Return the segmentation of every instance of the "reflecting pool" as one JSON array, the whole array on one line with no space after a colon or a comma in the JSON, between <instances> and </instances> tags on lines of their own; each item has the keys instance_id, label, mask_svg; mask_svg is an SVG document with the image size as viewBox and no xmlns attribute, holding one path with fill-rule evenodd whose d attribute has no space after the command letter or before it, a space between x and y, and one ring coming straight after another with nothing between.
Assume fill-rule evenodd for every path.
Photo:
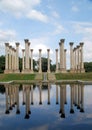
<instances>
[{"instance_id":1,"label":"reflecting pool","mask_svg":"<svg viewBox=\"0 0 92 130\"><path fill-rule=\"evenodd\" d=\"M0 88L0 130L73 130L71 129L78 130L82 129L85 130L91 130L92 128L92 85L74 84L49 84L51 83L44 84L40 83L38 84L9 84L1 85Z\"/></svg>"}]
</instances>

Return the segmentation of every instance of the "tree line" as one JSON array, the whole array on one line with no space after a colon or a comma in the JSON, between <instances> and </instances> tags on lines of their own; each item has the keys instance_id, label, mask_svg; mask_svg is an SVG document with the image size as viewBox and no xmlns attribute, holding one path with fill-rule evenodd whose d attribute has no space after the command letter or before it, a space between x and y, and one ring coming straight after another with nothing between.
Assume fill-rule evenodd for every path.
<instances>
[{"instance_id":1,"label":"tree line","mask_svg":"<svg viewBox=\"0 0 92 130\"><path fill-rule=\"evenodd\" d=\"M0 57L0 73L4 73L5 67L5 56L3 55L1 56ZM48 61L47 58L42 57L41 59L42 63L42 72L47 72L47 65ZM86 72L92 72L92 62L84 62L84 67ZM34 72L38 72L39 68L39 60L35 61L37 60L33 59L33 68ZM52 64L52 62L50 59L50 68L51 72L55 72L56 66L56 64ZM22 70L22 58L19 58L19 69L21 73ZM31 61L31 60L30 59L30 61Z\"/></svg>"}]
</instances>

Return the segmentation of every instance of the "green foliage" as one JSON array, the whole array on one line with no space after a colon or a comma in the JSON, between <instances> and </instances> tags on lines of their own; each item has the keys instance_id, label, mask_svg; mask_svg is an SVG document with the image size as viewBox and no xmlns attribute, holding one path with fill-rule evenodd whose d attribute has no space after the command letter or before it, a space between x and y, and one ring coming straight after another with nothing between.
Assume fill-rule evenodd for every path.
<instances>
[{"instance_id":1,"label":"green foliage","mask_svg":"<svg viewBox=\"0 0 92 130\"><path fill-rule=\"evenodd\" d=\"M0 56L0 73L3 73L5 69L5 56L1 55L3 56Z\"/></svg>"},{"instance_id":2,"label":"green foliage","mask_svg":"<svg viewBox=\"0 0 92 130\"><path fill-rule=\"evenodd\" d=\"M63 74L61 73L57 73L59 74L55 74L57 80L92 80L92 73L67 73Z\"/></svg>"},{"instance_id":3,"label":"green foliage","mask_svg":"<svg viewBox=\"0 0 92 130\"><path fill-rule=\"evenodd\" d=\"M88 72L92 72L92 62L85 62L84 65L85 71Z\"/></svg>"},{"instance_id":4,"label":"green foliage","mask_svg":"<svg viewBox=\"0 0 92 130\"><path fill-rule=\"evenodd\" d=\"M19 80L34 80L35 78L35 74L0 74L0 80L1 82L6 81Z\"/></svg>"}]
</instances>

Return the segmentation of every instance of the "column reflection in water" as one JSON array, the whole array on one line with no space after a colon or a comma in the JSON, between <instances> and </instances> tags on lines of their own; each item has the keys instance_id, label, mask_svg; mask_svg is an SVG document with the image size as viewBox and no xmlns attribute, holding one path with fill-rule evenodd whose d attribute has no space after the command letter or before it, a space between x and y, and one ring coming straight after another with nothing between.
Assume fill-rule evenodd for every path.
<instances>
[{"instance_id":1,"label":"column reflection in water","mask_svg":"<svg viewBox=\"0 0 92 130\"><path fill-rule=\"evenodd\" d=\"M42 105L42 87L41 89L42 85L41 83L39 86L39 98L40 96L39 100L40 98L39 104Z\"/></svg>"},{"instance_id":2,"label":"column reflection in water","mask_svg":"<svg viewBox=\"0 0 92 130\"><path fill-rule=\"evenodd\" d=\"M23 103L21 104L25 105L25 85L22 85L22 88L23 92L22 90L23 96Z\"/></svg>"},{"instance_id":3,"label":"column reflection in water","mask_svg":"<svg viewBox=\"0 0 92 130\"><path fill-rule=\"evenodd\" d=\"M80 109L80 89L81 91L80 87L82 86L78 85L78 100L77 109Z\"/></svg>"},{"instance_id":4,"label":"column reflection in water","mask_svg":"<svg viewBox=\"0 0 92 130\"><path fill-rule=\"evenodd\" d=\"M33 85L31 85L31 105L35 104L33 102Z\"/></svg>"},{"instance_id":5,"label":"column reflection in water","mask_svg":"<svg viewBox=\"0 0 92 130\"><path fill-rule=\"evenodd\" d=\"M17 98L16 102L17 100L16 105L17 105L16 108L16 114L20 114L19 103L19 87L20 86L16 85L16 100Z\"/></svg>"},{"instance_id":6,"label":"column reflection in water","mask_svg":"<svg viewBox=\"0 0 92 130\"><path fill-rule=\"evenodd\" d=\"M74 113L73 105L74 93L74 86L72 85L70 85L70 91L71 95L70 93L71 97L71 104L70 113Z\"/></svg>"},{"instance_id":7,"label":"column reflection in water","mask_svg":"<svg viewBox=\"0 0 92 130\"><path fill-rule=\"evenodd\" d=\"M81 85L81 103L80 112L84 112L84 85Z\"/></svg>"},{"instance_id":8,"label":"column reflection in water","mask_svg":"<svg viewBox=\"0 0 92 130\"><path fill-rule=\"evenodd\" d=\"M56 104L58 104L58 85L56 85Z\"/></svg>"},{"instance_id":9,"label":"column reflection in water","mask_svg":"<svg viewBox=\"0 0 92 130\"><path fill-rule=\"evenodd\" d=\"M9 87L9 105L10 103L9 109L12 110L12 88L10 84Z\"/></svg>"},{"instance_id":10,"label":"column reflection in water","mask_svg":"<svg viewBox=\"0 0 92 130\"><path fill-rule=\"evenodd\" d=\"M6 109L5 114L9 114L11 112L9 112L8 99L9 89L9 85L7 83L5 86L5 90L6 102Z\"/></svg>"},{"instance_id":11,"label":"column reflection in water","mask_svg":"<svg viewBox=\"0 0 92 130\"><path fill-rule=\"evenodd\" d=\"M26 106L25 105L26 109L25 119L29 119L29 114L31 114L30 105L30 85L25 85L25 90L26 100L25 104Z\"/></svg>"},{"instance_id":12,"label":"column reflection in water","mask_svg":"<svg viewBox=\"0 0 92 130\"><path fill-rule=\"evenodd\" d=\"M64 85L64 103L67 104L67 92L66 85Z\"/></svg>"},{"instance_id":13,"label":"column reflection in water","mask_svg":"<svg viewBox=\"0 0 92 130\"><path fill-rule=\"evenodd\" d=\"M48 105L50 105L50 84L48 82Z\"/></svg>"},{"instance_id":14,"label":"column reflection in water","mask_svg":"<svg viewBox=\"0 0 92 130\"><path fill-rule=\"evenodd\" d=\"M61 113L61 118L65 118L65 114L64 105L64 86L62 85L60 85L60 109L59 113Z\"/></svg>"}]
</instances>

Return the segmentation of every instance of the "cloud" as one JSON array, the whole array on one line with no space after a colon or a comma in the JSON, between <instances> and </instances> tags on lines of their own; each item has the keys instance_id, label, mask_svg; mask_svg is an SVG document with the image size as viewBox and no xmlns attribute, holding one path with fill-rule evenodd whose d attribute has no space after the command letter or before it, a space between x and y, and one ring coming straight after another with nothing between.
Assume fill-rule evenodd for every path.
<instances>
[{"instance_id":1,"label":"cloud","mask_svg":"<svg viewBox=\"0 0 92 130\"><path fill-rule=\"evenodd\" d=\"M72 6L72 11L74 12L78 12L79 10L80 9L76 6Z\"/></svg>"},{"instance_id":2,"label":"cloud","mask_svg":"<svg viewBox=\"0 0 92 130\"><path fill-rule=\"evenodd\" d=\"M39 11L35 10L31 10L27 15L27 18L31 19L35 19L43 22L48 22L48 17L44 14Z\"/></svg>"},{"instance_id":3,"label":"cloud","mask_svg":"<svg viewBox=\"0 0 92 130\"><path fill-rule=\"evenodd\" d=\"M64 30L65 31L64 27L62 26L63 25L55 22L54 24L54 28L55 28L53 32L53 35L61 34Z\"/></svg>"},{"instance_id":4,"label":"cloud","mask_svg":"<svg viewBox=\"0 0 92 130\"><path fill-rule=\"evenodd\" d=\"M8 41L13 40L16 36L16 32L13 30L0 30L0 41L6 41L7 40Z\"/></svg>"},{"instance_id":5,"label":"cloud","mask_svg":"<svg viewBox=\"0 0 92 130\"><path fill-rule=\"evenodd\" d=\"M27 0L14 0L10 1L12 0L6 0L8 1L4 0L3 0L1 1L0 2L0 9L2 12L7 13L14 15L14 16L19 18L23 17L31 19L38 20L42 22L47 22L48 21L48 17L46 15L39 11L35 9L33 9L40 5L41 1L42 0L29 0L31 1Z\"/></svg>"},{"instance_id":6,"label":"cloud","mask_svg":"<svg viewBox=\"0 0 92 130\"><path fill-rule=\"evenodd\" d=\"M75 34L81 35L81 38L82 36L80 43L82 40L85 44L84 45L84 61L92 61L92 48L91 50L92 42L92 23L90 22L74 22L73 25L74 30Z\"/></svg>"}]
</instances>

